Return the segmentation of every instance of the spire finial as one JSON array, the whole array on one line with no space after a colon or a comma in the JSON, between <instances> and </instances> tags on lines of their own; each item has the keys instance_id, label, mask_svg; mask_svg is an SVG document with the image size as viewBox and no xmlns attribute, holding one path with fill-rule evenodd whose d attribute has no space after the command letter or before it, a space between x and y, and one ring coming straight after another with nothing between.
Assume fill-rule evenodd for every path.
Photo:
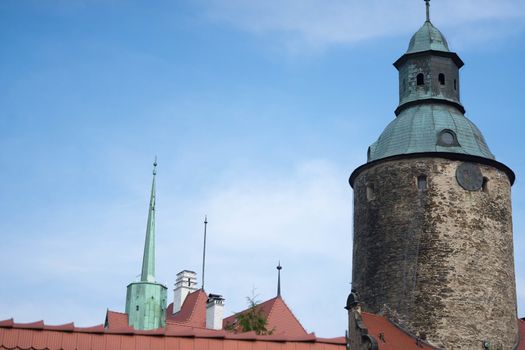
<instances>
[{"instance_id":1,"label":"spire finial","mask_svg":"<svg viewBox=\"0 0 525 350\"><path fill-rule=\"evenodd\" d=\"M426 4L426 21L429 22L430 22L430 0L424 0Z\"/></svg>"},{"instance_id":2,"label":"spire finial","mask_svg":"<svg viewBox=\"0 0 525 350\"><path fill-rule=\"evenodd\" d=\"M281 295L281 282L280 273L282 269L282 267L279 259L278 266L276 268L278 271L278 279L277 292L277 296L280 297Z\"/></svg>"},{"instance_id":3,"label":"spire finial","mask_svg":"<svg viewBox=\"0 0 525 350\"><path fill-rule=\"evenodd\" d=\"M153 174L155 177L156 173L157 161L157 157L155 154L155 157L153 165Z\"/></svg>"},{"instance_id":4,"label":"spire finial","mask_svg":"<svg viewBox=\"0 0 525 350\"><path fill-rule=\"evenodd\" d=\"M202 274L202 290L204 290L205 274L205 263L206 249L206 245L207 227L208 222L207 219L207 215L205 215L204 224L204 234L203 253Z\"/></svg>"}]
</instances>

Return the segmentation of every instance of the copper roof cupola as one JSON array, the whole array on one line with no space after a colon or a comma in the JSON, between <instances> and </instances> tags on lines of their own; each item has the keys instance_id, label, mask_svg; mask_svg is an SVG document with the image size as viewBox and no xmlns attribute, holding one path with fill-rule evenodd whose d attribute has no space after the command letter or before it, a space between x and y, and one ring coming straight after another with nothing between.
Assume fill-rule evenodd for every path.
<instances>
[{"instance_id":1,"label":"copper roof cupola","mask_svg":"<svg viewBox=\"0 0 525 350\"><path fill-rule=\"evenodd\" d=\"M465 110L460 99L460 79L459 70L465 64L455 52L450 51L446 38L430 21L429 4L427 0L427 18L423 25L412 37L407 51L393 64L399 70L399 104L395 111L396 117L385 129L376 142L371 145L368 151L368 162L395 156L425 153L441 153L473 156L491 160L495 159L479 129L465 115Z\"/></svg>"}]
</instances>

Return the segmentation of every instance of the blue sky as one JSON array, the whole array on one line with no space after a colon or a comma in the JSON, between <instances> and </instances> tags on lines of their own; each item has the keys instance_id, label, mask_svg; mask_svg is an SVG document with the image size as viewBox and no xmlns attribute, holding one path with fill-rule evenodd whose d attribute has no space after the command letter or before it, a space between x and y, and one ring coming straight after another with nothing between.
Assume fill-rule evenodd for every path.
<instances>
[{"instance_id":1,"label":"blue sky","mask_svg":"<svg viewBox=\"0 0 525 350\"><path fill-rule=\"evenodd\" d=\"M102 324L106 309L124 310L125 287L140 273L153 157L158 155L157 212L157 279L172 289L176 273L183 269L200 270L203 215L209 215L207 290L224 295L228 314L243 309L254 288L261 301L275 296L277 260L282 260L283 296L305 327L321 336L341 336L346 326L344 306L351 278L352 191L346 179L355 168L366 161L366 149L393 118L397 102L397 72L391 64L407 49L409 38L424 21L424 1L278 0L195 0L163 1L5 0L0 3L0 167L0 229L2 252L0 256L0 320L12 317L21 323L43 319L48 323L75 322L80 325ZM525 76L525 3L507 0L432 0L432 18L467 65L462 69L462 100L469 118L479 126L497 159L511 167L518 174L513 190L514 235L519 314L525 316L525 188L523 95Z\"/></svg>"}]
</instances>

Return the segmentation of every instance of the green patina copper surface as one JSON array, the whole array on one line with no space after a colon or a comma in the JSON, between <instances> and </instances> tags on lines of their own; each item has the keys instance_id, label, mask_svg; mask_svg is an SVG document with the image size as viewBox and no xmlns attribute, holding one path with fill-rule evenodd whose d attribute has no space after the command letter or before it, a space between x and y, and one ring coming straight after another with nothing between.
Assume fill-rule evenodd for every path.
<instances>
[{"instance_id":1,"label":"green patina copper surface","mask_svg":"<svg viewBox=\"0 0 525 350\"><path fill-rule=\"evenodd\" d=\"M142 271L141 276L141 281L148 282L155 282L155 206L156 184L156 161L154 165L152 185L151 190L149 207L148 214L146 234L143 257Z\"/></svg>"},{"instance_id":2,"label":"green patina copper surface","mask_svg":"<svg viewBox=\"0 0 525 350\"><path fill-rule=\"evenodd\" d=\"M464 114L465 110L460 102L459 71L463 63L455 53L449 51L447 41L441 33L428 19L411 39L408 52L401 57L395 64L399 71L400 83L400 104L396 112L397 118L388 125L377 141L370 146L368 154L368 162L393 156L432 152L465 154L490 159L495 158L489 149L481 132ZM456 142L452 145L445 146L439 140L439 135L446 130L452 131L456 138Z\"/></svg>"},{"instance_id":3,"label":"green patina copper surface","mask_svg":"<svg viewBox=\"0 0 525 350\"><path fill-rule=\"evenodd\" d=\"M154 164L153 177L148 215L146 235L143 258L141 278L140 282L135 282L131 283L127 286L126 307L129 325L140 330L144 330L160 328L165 326L165 313L167 302L167 287L156 282L155 277L155 212L156 178L156 160Z\"/></svg>"},{"instance_id":4,"label":"green patina copper surface","mask_svg":"<svg viewBox=\"0 0 525 350\"><path fill-rule=\"evenodd\" d=\"M420 52L431 50L449 52L448 43L443 35L430 21L426 21L423 25L413 36L410 41L409 47L407 53L411 53Z\"/></svg>"},{"instance_id":5,"label":"green patina copper surface","mask_svg":"<svg viewBox=\"0 0 525 350\"><path fill-rule=\"evenodd\" d=\"M454 107L438 104L421 104L405 110L394 120L389 124L376 142L370 146L369 161L371 161L396 155L427 152L438 152L459 153L473 155L491 159L494 159L479 129L468 119ZM439 133L446 129L451 130L456 134L459 146L448 147L440 146L437 141Z\"/></svg>"},{"instance_id":6,"label":"green patina copper surface","mask_svg":"<svg viewBox=\"0 0 525 350\"><path fill-rule=\"evenodd\" d=\"M147 330L165 327L165 316L167 301L167 288L161 284L146 282L134 282L127 285L126 310L129 325L139 330Z\"/></svg>"}]
</instances>

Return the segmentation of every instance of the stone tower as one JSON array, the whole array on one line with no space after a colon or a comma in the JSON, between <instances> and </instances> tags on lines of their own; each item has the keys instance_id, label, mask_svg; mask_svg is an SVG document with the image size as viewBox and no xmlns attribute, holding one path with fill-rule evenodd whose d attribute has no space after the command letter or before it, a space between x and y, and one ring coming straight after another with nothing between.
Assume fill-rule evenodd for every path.
<instances>
[{"instance_id":1,"label":"stone tower","mask_svg":"<svg viewBox=\"0 0 525 350\"><path fill-rule=\"evenodd\" d=\"M155 160L154 166L147 225L142 267L141 278L140 282L132 282L127 287L126 306L125 310L128 317L129 325L139 330L146 330L160 328L165 326L167 295L167 287L156 282L155 277L155 216L156 168L157 164Z\"/></svg>"},{"instance_id":2,"label":"stone tower","mask_svg":"<svg viewBox=\"0 0 525 350\"><path fill-rule=\"evenodd\" d=\"M393 64L399 71L399 105L395 111L396 117L386 128L377 141L369 147L367 163L357 168L349 179L354 191L353 287L358 292L365 311L383 314L409 332L440 348L449 349L514 349L518 341L511 208L511 187L515 178L511 169L495 160L478 128L464 115L465 110L460 101L460 85L459 70L464 64L457 54L450 51L446 39L430 20L427 0L427 20L411 39L407 52Z\"/></svg>"}]
</instances>

